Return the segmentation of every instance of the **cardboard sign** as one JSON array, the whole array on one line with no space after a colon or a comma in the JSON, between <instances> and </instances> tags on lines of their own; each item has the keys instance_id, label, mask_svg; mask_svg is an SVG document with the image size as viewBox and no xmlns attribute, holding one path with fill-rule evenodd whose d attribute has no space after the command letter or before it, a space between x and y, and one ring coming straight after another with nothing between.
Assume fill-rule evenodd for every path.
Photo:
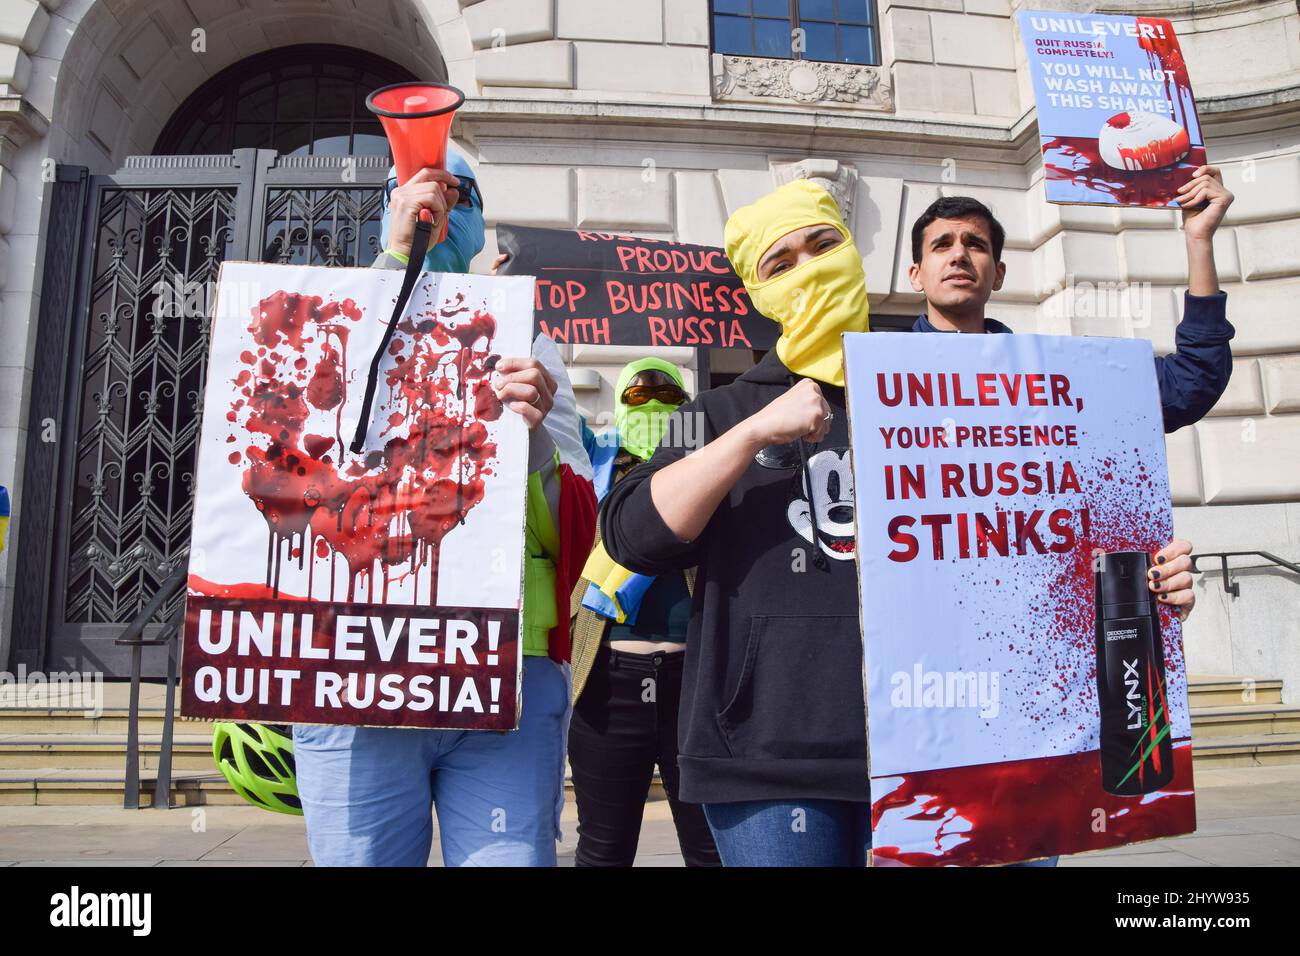
<instances>
[{"instance_id":1,"label":"cardboard sign","mask_svg":"<svg viewBox=\"0 0 1300 956\"><path fill-rule=\"evenodd\" d=\"M674 346L767 349L774 345L781 328L755 310L742 283L721 248L599 232L546 229L499 224L496 231L498 247L511 258L501 267L502 274L537 276L535 310L538 331L561 343L648 346Z\"/></svg>"},{"instance_id":2,"label":"cardboard sign","mask_svg":"<svg viewBox=\"0 0 1300 956\"><path fill-rule=\"evenodd\" d=\"M528 435L522 418L503 409L490 384L499 358L530 353L532 279L422 274L381 365L364 453L349 453L372 356L380 342L404 275L400 271L302 267L226 262L221 269L215 304L199 447L182 664L182 714L193 718L501 730L517 726L521 664L519 636Z\"/></svg>"},{"instance_id":3,"label":"cardboard sign","mask_svg":"<svg viewBox=\"0 0 1300 956\"><path fill-rule=\"evenodd\" d=\"M1195 169L1206 163L1206 154L1187 68L1171 21L1159 18L1022 11L1017 16L1033 82L1044 165L1047 200L1058 203L1173 207L1178 188L1190 180Z\"/></svg>"},{"instance_id":4,"label":"cardboard sign","mask_svg":"<svg viewBox=\"0 0 1300 956\"><path fill-rule=\"evenodd\" d=\"M1172 538L1170 497L1152 348L1147 341L1022 335L928 335L879 333L844 336L855 488L873 823L873 864L987 865L1066 854L1191 832L1195 826L1187 684L1179 621L1146 588L1145 561Z\"/></svg>"}]
</instances>

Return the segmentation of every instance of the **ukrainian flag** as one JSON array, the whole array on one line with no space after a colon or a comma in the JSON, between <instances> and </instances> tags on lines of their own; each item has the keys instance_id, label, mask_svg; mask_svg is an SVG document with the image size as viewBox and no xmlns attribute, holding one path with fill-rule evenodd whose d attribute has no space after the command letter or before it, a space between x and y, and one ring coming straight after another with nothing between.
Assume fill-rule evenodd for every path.
<instances>
[{"instance_id":1,"label":"ukrainian flag","mask_svg":"<svg viewBox=\"0 0 1300 956\"><path fill-rule=\"evenodd\" d=\"M0 486L0 551L4 550L7 539L7 534L10 517L10 502L8 490L5 486Z\"/></svg>"},{"instance_id":2,"label":"ukrainian flag","mask_svg":"<svg viewBox=\"0 0 1300 956\"><path fill-rule=\"evenodd\" d=\"M583 598L582 606L606 618L621 624L635 624L639 606L646 593L655 580L655 576L635 573L617 564L608 553L602 542L597 544L583 569L582 577L591 582Z\"/></svg>"}]
</instances>

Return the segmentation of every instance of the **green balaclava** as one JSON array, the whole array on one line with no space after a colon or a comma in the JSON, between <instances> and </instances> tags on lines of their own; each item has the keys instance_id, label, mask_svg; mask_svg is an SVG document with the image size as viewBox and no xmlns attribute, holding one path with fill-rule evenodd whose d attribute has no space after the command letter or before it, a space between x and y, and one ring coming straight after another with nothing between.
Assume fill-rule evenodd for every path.
<instances>
[{"instance_id":1,"label":"green balaclava","mask_svg":"<svg viewBox=\"0 0 1300 956\"><path fill-rule=\"evenodd\" d=\"M629 383L638 373L650 370L663 372L685 391L680 369L668 362L657 358L647 357L630 363L624 367L618 378L615 390L615 421L621 446L642 460L650 459L666 431L668 417L678 407L658 400L652 400L640 406L626 406L622 400L623 394Z\"/></svg>"}]
</instances>

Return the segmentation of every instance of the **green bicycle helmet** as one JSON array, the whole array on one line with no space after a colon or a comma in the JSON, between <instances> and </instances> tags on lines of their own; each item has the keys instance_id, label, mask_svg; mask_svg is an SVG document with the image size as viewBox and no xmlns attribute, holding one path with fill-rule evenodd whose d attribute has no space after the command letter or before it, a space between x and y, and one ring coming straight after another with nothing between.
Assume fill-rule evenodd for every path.
<instances>
[{"instance_id":1,"label":"green bicycle helmet","mask_svg":"<svg viewBox=\"0 0 1300 956\"><path fill-rule=\"evenodd\" d=\"M254 805L271 811L302 816L301 802L297 792L295 764L292 749L292 732L290 726L249 723L218 722L214 725L213 754L216 765L237 793Z\"/></svg>"}]
</instances>

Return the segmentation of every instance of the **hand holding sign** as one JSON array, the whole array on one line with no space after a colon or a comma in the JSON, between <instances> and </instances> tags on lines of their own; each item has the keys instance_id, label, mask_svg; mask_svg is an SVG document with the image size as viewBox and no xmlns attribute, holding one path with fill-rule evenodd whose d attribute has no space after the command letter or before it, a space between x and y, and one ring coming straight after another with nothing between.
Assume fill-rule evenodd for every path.
<instances>
[{"instance_id":1,"label":"hand holding sign","mask_svg":"<svg viewBox=\"0 0 1300 956\"><path fill-rule=\"evenodd\" d=\"M544 419L554 404L554 397L557 386L555 380L536 358L510 358L501 359L496 368L501 378L494 388L499 399L515 412L524 418L530 430L535 429Z\"/></svg>"},{"instance_id":2,"label":"hand holding sign","mask_svg":"<svg viewBox=\"0 0 1300 956\"><path fill-rule=\"evenodd\" d=\"M1185 621L1195 606L1195 594L1192 588L1191 562L1192 544L1185 540L1176 538L1155 554L1155 565L1149 572L1149 587L1161 603L1178 608L1180 619Z\"/></svg>"},{"instance_id":3,"label":"hand holding sign","mask_svg":"<svg viewBox=\"0 0 1300 956\"><path fill-rule=\"evenodd\" d=\"M1221 171L1215 166L1205 165L1196 169L1193 178L1179 188L1176 201L1182 209L1182 218L1185 235L1188 240L1210 241L1235 197L1223 184Z\"/></svg>"}]
</instances>

